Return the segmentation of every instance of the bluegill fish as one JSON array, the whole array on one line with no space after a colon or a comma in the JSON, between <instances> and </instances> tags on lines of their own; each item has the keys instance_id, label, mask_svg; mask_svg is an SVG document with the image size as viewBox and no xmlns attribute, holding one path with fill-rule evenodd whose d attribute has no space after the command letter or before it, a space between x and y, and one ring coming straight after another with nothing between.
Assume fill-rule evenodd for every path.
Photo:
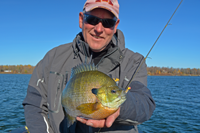
<instances>
[{"instance_id":1,"label":"bluegill fish","mask_svg":"<svg viewBox=\"0 0 200 133\"><path fill-rule=\"evenodd\" d=\"M70 79L62 93L61 100L63 108L64 107L66 115L67 115L68 123L68 127L73 124L77 116L86 118L87 119L103 119L116 112L120 105L126 100L125 91L120 88L117 86L115 81L107 75L97 70L97 69L94 65L88 64L82 64L72 69L72 73Z\"/></svg>"}]
</instances>

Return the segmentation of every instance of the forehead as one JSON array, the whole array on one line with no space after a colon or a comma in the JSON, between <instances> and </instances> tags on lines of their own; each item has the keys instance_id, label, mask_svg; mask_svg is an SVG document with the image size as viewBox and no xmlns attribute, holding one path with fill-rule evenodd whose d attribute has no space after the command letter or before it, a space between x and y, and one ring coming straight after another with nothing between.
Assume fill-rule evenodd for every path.
<instances>
[{"instance_id":1,"label":"forehead","mask_svg":"<svg viewBox=\"0 0 200 133\"><path fill-rule=\"evenodd\" d=\"M99 8L97 8L93 10L89 12L87 12L91 15L96 16L102 18L114 18L115 17L114 14L113 14L109 11L105 9Z\"/></svg>"}]
</instances>

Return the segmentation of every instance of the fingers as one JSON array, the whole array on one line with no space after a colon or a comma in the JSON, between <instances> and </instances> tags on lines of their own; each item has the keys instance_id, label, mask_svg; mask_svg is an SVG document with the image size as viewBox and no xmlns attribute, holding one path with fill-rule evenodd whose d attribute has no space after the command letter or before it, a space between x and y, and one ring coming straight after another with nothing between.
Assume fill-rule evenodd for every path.
<instances>
[{"instance_id":1,"label":"fingers","mask_svg":"<svg viewBox=\"0 0 200 133\"><path fill-rule=\"evenodd\" d=\"M116 112L108 117L109 118L99 120L87 119L82 118L78 117L76 119L82 123L95 128L98 128L109 127L107 128L111 127L116 118L119 116L120 112L120 107Z\"/></svg>"},{"instance_id":2,"label":"fingers","mask_svg":"<svg viewBox=\"0 0 200 133\"><path fill-rule=\"evenodd\" d=\"M106 120L106 127L109 127L107 128L111 127L116 118L119 116L120 112L120 107L115 113L109 116Z\"/></svg>"},{"instance_id":3,"label":"fingers","mask_svg":"<svg viewBox=\"0 0 200 133\"><path fill-rule=\"evenodd\" d=\"M86 124L86 125L91 126L95 128L101 128L105 127L105 119L99 120L93 120L91 119L87 121Z\"/></svg>"},{"instance_id":4,"label":"fingers","mask_svg":"<svg viewBox=\"0 0 200 133\"><path fill-rule=\"evenodd\" d=\"M76 121L77 120L84 124L88 121L87 120L79 117L76 117Z\"/></svg>"},{"instance_id":5,"label":"fingers","mask_svg":"<svg viewBox=\"0 0 200 133\"><path fill-rule=\"evenodd\" d=\"M76 119L82 123L95 128L101 128L105 127L105 119L99 120L95 120L89 119L89 120L78 117Z\"/></svg>"}]
</instances>

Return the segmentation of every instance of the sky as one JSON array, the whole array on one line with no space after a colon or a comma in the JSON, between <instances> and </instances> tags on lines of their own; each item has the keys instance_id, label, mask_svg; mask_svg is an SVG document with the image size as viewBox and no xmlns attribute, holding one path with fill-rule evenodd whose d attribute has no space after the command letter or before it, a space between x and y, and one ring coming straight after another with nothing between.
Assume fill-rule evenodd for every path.
<instances>
[{"instance_id":1,"label":"sky","mask_svg":"<svg viewBox=\"0 0 200 133\"><path fill-rule=\"evenodd\" d=\"M31 65L35 66L44 56L51 49L62 44L72 42L75 37L81 30L79 27L79 12L82 11L85 0L57 0L59 1L51 0L0 0L0 65ZM148 57L146 61L148 67L155 66L159 67L188 68L200 68L200 22L200 0L183 0L181 5L168 25ZM141 53L142 55L146 56L147 54L171 16L181 1L182 0L119 0L120 9L119 15L120 21L118 28L124 33L126 47L135 52Z\"/></svg>"}]
</instances>

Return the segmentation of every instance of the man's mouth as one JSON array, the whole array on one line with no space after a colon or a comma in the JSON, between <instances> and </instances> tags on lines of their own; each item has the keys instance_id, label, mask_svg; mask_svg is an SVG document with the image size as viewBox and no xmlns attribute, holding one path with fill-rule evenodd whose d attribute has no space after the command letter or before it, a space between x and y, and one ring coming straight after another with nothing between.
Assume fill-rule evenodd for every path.
<instances>
[{"instance_id":1,"label":"man's mouth","mask_svg":"<svg viewBox=\"0 0 200 133\"><path fill-rule=\"evenodd\" d=\"M98 39L103 39L103 37L98 36L90 34L95 38Z\"/></svg>"}]
</instances>

